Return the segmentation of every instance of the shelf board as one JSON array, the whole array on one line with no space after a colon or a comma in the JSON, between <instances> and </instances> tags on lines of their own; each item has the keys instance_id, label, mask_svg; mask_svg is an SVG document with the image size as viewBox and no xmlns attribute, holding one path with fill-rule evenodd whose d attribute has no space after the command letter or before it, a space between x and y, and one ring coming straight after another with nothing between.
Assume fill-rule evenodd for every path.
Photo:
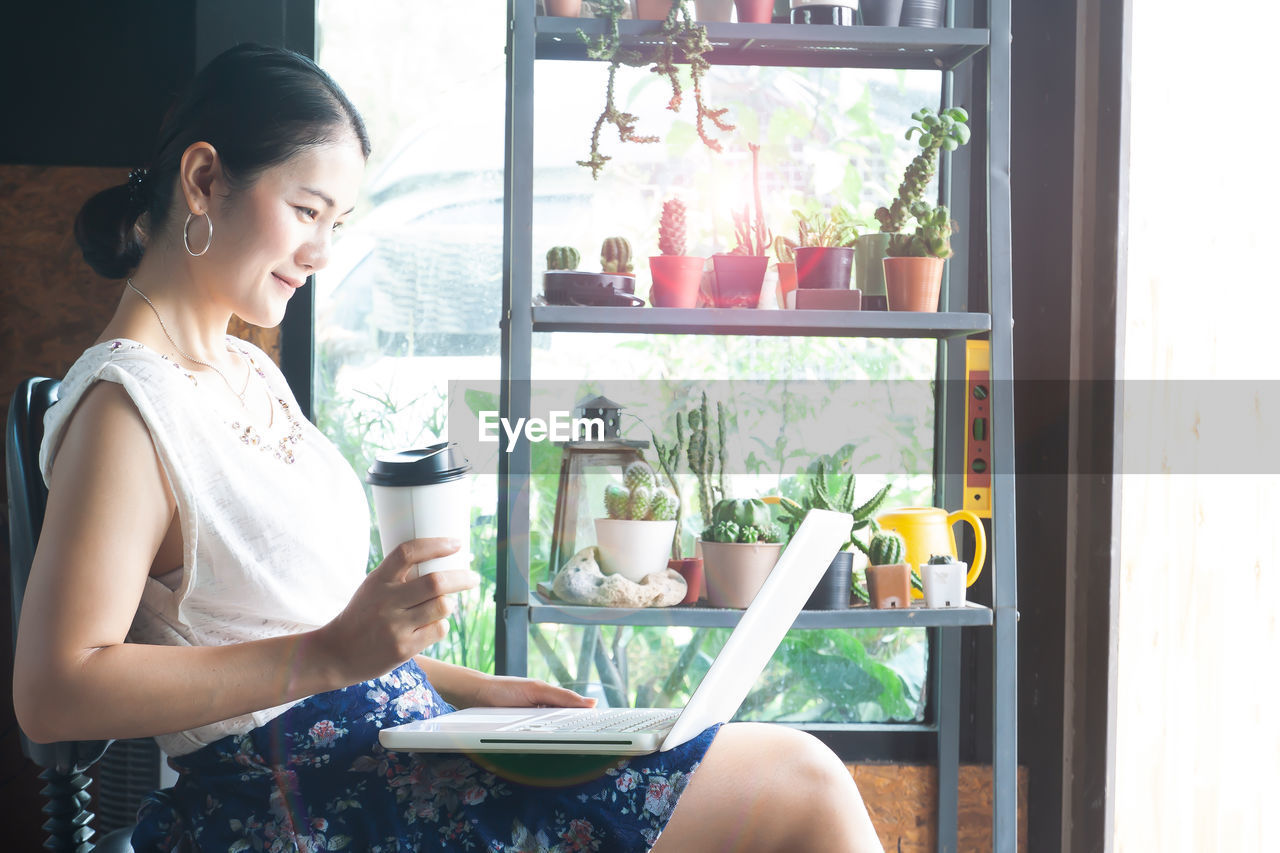
<instances>
[{"instance_id":1,"label":"shelf board","mask_svg":"<svg viewBox=\"0 0 1280 853\"><path fill-rule=\"evenodd\" d=\"M745 611L702 606L684 606L631 609L559 604L536 592L530 591L529 622L535 623L594 625L734 627ZM970 603L962 608L932 609L919 606L902 609L877 609L858 607L840 611L802 611L793 624L793 628L816 629L841 629L895 627L951 627L988 626L992 624L992 611L987 607Z\"/></svg>"},{"instance_id":2,"label":"shelf board","mask_svg":"<svg viewBox=\"0 0 1280 853\"><path fill-rule=\"evenodd\" d=\"M990 315L986 313L878 311L731 309L721 308L655 308L651 307L546 305L532 307L533 331L542 332L747 335L907 338L949 338L988 332L991 327Z\"/></svg>"},{"instance_id":3,"label":"shelf board","mask_svg":"<svg viewBox=\"0 0 1280 853\"><path fill-rule=\"evenodd\" d=\"M798 67L843 67L950 70L989 46L988 29L892 27L722 23L710 22L705 25L713 50L705 57L713 65L748 65ZM604 33L603 19L536 17L536 55L537 59L588 60L586 46L576 33L580 30L591 39ZM652 62L661 29L661 21L623 20L618 23L623 48L638 52L645 63Z\"/></svg>"}]
</instances>

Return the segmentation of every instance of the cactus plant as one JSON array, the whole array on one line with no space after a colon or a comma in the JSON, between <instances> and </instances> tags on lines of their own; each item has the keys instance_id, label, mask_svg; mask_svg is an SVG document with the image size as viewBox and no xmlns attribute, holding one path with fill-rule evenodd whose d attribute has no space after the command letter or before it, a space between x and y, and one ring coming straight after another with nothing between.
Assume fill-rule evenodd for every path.
<instances>
[{"instance_id":1,"label":"cactus plant","mask_svg":"<svg viewBox=\"0 0 1280 853\"><path fill-rule=\"evenodd\" d=\"M647 463L638 460L629 464L623 472L627 485L613 483L605 486L604 497L605 506L609 519L666 521L675 520L679 509L679 499L673 490L657 486L656 475Z\"/></svg>"},{"instance_id":2,"label":"cactus plant","mask_svg":"<svg viewBox=\"0 0 1280 853\"><path fill-rule=\"evenodd\" d=\"M772 543L780 542L780 531L774 523L768 506L760 499L724 499L717 503L711 512L711 522L703 533L703 538L710 542L747 543L763 542Z\"/></svg>"},{"instance_id":3,"label":"cactus plant","mask_svg":"<svg viewBox=\"0 0 1280 853\"><path fill-rule=\"evenodd\" d=\"M956 229L956 223L951 219L945 206L933 206L921 200L911 205L911 213L917 224L915 231L911 233L896 233L892 235L885 254L890 257L929 257L946 259L951 256L950 239L951 235Z\"/></svg>"},{"instance_id":4,"label":"cactus plant","mask_svg":"<svg viewBox=\"0 0 1280 853\"><path fill-rule=\"evenodd\" d=\"M968 114L963 108L953 107L936 114L930 109L923 108L913 113L911 118L918 123L907 130L905 138L910 139L918 132L921 151L907 167L896 198L888 208L881 207L874 213L884 232L897 233L902 231L913 204L923 198L924 191L934 174L939 150L953 151L969 141Z\"/></svg>"},{"instance_id":5,"label":"cactus plant","mask_svg":"<svg viewBox=\"0 0 1280 853\"><path fill-rule=\"evenodd\" d=\"M659 224L659 247L661 254L671 256L684 256L686 251L686 206L679 198L674 198L663 203L662 212Z\"/></svg>"},{"instance_id":6,"label":"cactus plant","mask_svg":"<svg viewBox=\"0 0 1280 853\"><path fill-rule=\"evenodd\" d=\"M951 554L934 554L929 557L926 564L933 565L945 565L954 564L958 562Z\"/></svg>"},{"instance_id":7,"label":"cactus plant","mask_svg":"<svg viewBox=\"0 0 1280 853\"><path fill-rule=\"evenodd\" d=\"M556 246L547 251L546 262L548 271L565 270L575 270L580 260L580 253L575 248L567 246Z\"/></svg>"},{"instance_id":8,"label":"cactus plant","mask_svg":"<svg viewBox=\"0 0 1280 853\"><path fill-rule=\"evenodd\" d=\"M852 474L836 495L828 490L827 471L825 461L819 460L816 471L809 484L809 493L798 502L786 497L779 498L782 509L781 521L788 529L788 535L792 535L810 508L827 509L850 514L854 519L849 540L842 547L842 551L852 544L865 553L867 549L855 534L873 524L872 518L879 510L887 498L890 486L886 485L862 505L857 505L854 500L856 477Z\"/></svg>"},{"instance_id":9,"label":"cactus plant","mask_svg":"<svg viewBox=\"0 0 1280 853\"><path fill-rule=\"evenodd\" d=\"M619 274L631 274L633 270L632 263L632 250L629 241L622 237L609 237L604 240L601 250L601 267L603 272Z\"/></svg>"},{"instance_id":10,"label":"cactus plant","mask_svg":"<svg viewBox=\"0 0 1280 853\"><path fill-rule=\"evenodd\" d=\"M902 562L905 554L905 543L901 535L892 531L879 531L873 537L867 548L867 555L872 565L890 565Z\"/></svg>"},{"instance_id":11,"label":"cactus plant","mask_svg":"<svg viewBox=\"0 0 1280 853\"><path fill-rule=\"evenodd\" d=\"M759 170L759 144L747 143L752 156L752 169L754 194L755 217L752 221L750 209L745 207L741 212L734 211L732 215L735 225L736 245L731 254L751 256L764 256L773 242L773 235L765 223L763 217Z\"/></svg>"},{"instance_id":12,"label":"cactus plant","mask_svg":"<svg viewBox=\"0 0 1280 853\"><path fill-rule=\"evenodd\" d=\"M715 504L717 494L723 497L726 493L724 480L727 456L725 444L726 418L723 403L716 402L717 428L713 433L707 395L703 391L700 405L687 414L689 433L687 448L688 465L698 481L700 505L704 523L710 527L711 511ZM719 486L714 483L717 461L719 465Z\"/></svg>"}]
</instances>

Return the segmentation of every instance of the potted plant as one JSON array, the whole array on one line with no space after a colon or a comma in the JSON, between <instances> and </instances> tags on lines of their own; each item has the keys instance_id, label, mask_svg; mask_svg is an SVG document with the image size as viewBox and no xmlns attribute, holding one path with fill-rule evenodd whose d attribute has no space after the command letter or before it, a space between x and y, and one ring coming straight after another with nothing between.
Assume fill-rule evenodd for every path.
<instances>
[{"instance_id":1,"label":"potted plant","mask_svg":"<svg viewBox=\"0 0 1280 853\"><path fill-rule=\"evenodd\" d=\"M859 9L862 24L870 26L898 26L903 6L903 0L860 0Z\"/></svg>"},{"instance_id":2,"label":"potted plant","mask_svg":"<svg viewBox=\"0 0 1280 853\"><path fill-rule=\"evenodd\" d=\"M697 556L685 557L682 550L682 519L683 501L677 503L676 524L668 567L677 571L686 580L686 594L680 603L686 605L696 603L703 587L703 559ZM672 493L679 497L681 493L677 479L684 448L686 415L677 411L675 421L675 440L669 443L656 433L650 433L660 467Z\"/></svg>"},{"instance_id":3,"label":"potted plant","mask_svg":"<svg viewBox=\"0 0 1280 853\"><path fill-rule=\"evenodd\" d=\"M641 301L634 296L634 276L601 272L597 273L576 270L581 255L575 248L567 246L557 246L548 250L546 258L547 269L543 277L545 299L549 304L562 305L634 305Z\"/></svg>"},{"instance_id":4,"label":"potted plant","mask_svg":"<svg viewBox=\"0 0 1280 853\"><path fill-rule=\"evenodd\" d=\"M663 203L662 213L659 223L659 256L651 256L649 260L652 279L650 302L656 307L696 308L705 259L686 255L686 207L679 198L674 198Z\"/></svg>"},{"instance_id":5,"label":"potted plant","mask_svg":"<svg viewBox=\"0 0 1280 853\"><path fill-rule=\"evenodd\" d=\"M938 155L941 150L954 151L969 141L968 114L963 108L953 107L937 113L928 108L921 108L911 115L916 124L906 130L906 139L918 138L920 151L907 167L894 200L889 206L876 209L875 216L880 225L880 233L862 235L857 243L858 270L857 287L867 296L886 296L883 259L887 254L891 235L904 231L913 204L920 201L936 170Z\"/></svg>"},{"instance_id":6,"label":"potted plant","mask_svg":"<svg viewBox=\"0 0 1280 853\"><path fill-rule=\"evenodd\" d=\"M714 304L719 307L757 307L768 261L765 253L774 240L763 220L758 158L760 146L749 142L748 147L751 153L755 211L754 221L748 208L734 214L736 246L731 252L713 255L713 263L715 272L712 295Z\"/></svg>"},{"instance_id":7,"label":"potted plant","mask_svg":"<svg viewBox=\"0 0 1280 853\"><path fill-rule=\"evenodd\" d=\"M808 215L798 210L794 212L798 222L798 238L795 252L798 289L803 290L824 289L849 291L855 243L859 233L852 216L844 206L838 205L828 210L821 210ZM797 306L802 299L798 293Z\"/></svg>"},{"instance_id":8,"label":"potted plant","mask_svg":"<svg viewBox=\"0 0 1280 853\"><path fill-rule=\"evenodd\" d=\"M901 12L901 26L937 28L943 26L945 10L945 0L903 0Z\"/></svg>"},{"instance_id":9,"label":"potted plant","mask_svg":"<svg viewBox=\"0 0 1280 853\"><path fill-rule=\"evenodd\" d=\"M624 471L625 486L615 483L605 486L604 501L608 517L594 519L601 567L604 574L618 574L638 583L647 575L665 569L676 530L679 499L673 491L658 485L653 469L646 463L638 460L629 464Z\"/></svg>"},{"instance_id":10,"label":"potted plant","mask_svg":"<svg viewBox=\"0 0 1280 853\"><path fill-rule=\"evenodd\" d=\"M736 128L724 118L727 108L713 109L703 100L702 81L710 66L705 57L712 49L704 27L696 22L687 5L688 0L669 0L660 30L661 41L654 50L653 72L665 76L671 87L672 95L667 108L679 112L683 98L683 86L679 69L680 63L688 66L695 99L695 125L699 136L707 147L719 152L722 145L711 137L707 127L708 121L721 131L730 132ZM596 16L604 21L603 33L593 39L579 28L578 37L586 45L588 58L609 63L607 78L605 104L593 127L588 157L577 163L591 170L593 179L597 178L610 157L601 153L599 147L601 131L606 124L614 125L622 142L654 143L660 140L657 135L641 135L636 132L638 117L618 109L615 100L616 73L621 64L639 66L645 63L639 51L623 49L618 23L631 8L630 0L595 0Z\"/></svg>"},{"instance_id":11,"label":"potted plant","mask_svg":"<svg viewBox=\"0 0 1280 853\"><path fill-rule=\"evenodd\" d=\"M732 0L695 0L696 15L697 21L722 22L730 22L734 5Z\"/></svg>"},{"instance_id":12,"label":"potted plant","mask_svg":"<svg viewBox=\"0 0 1280 853\"><path fill-rule=\"evenodd\" d=\"M913 234L893 234L883 261L889 310L898 311L913 311L934 312L938 310L942 276L945 259L951 255L950 238L956 227L944 205L934 207L923 201L916 201L911 208L912 215L916 218L917 226Z\"/></svg>"},{"instance_id":13,"label":"potted plant","mask_svg":"<svg viewBox=\"0 0 1280 853\"><path fill-rule=\"evenodd\" d=\"M723 499L717 502L711 512L711 521L703 530L701 544L708 601L714 607L744 609L749 606L780 557L782 550L779 528L773 523L771 510L761 499Z\"/></svg>"},{"instance_id":14,"label":"potted plant","mask_svg":"<svg viewBox=\"0 0 1280 853\"><path fill-rule=\"evenodd\" d=\"M795 256L796 242L787 237L780 235L774 238L772 247L777 261L776 267L778 278L778 305L782 308L795 308L795 294L797 287Z\"/></svg>"},{"instance_id":15,"label":"potted plant","mask_svg":"<svg viewBox=\"0 0 1280 853\"><path fill-rule=\"evenodd\" d=\"M872 518L887 498L890 486L886 485L864 504L856 505L854 500L855 476L851 474L843 488L834 493L829 492L825 462L820 460L815 474L810 481L809 492L798 502L782 496L779 501L782 511L781 523L787 528L787 538L793 535L810 508L828 509L851 514L854 518L850 539L844 543L806 604L804 609L844 609L849 607L853 553L848 550L854 543L854 533L873 524Z\"/></svg>"},{"instance_id":16,"label":"potted plant","mask_svg":"<svg viewBox=\"0 0 1280 853\"><path fill-rule=\"evenodd\" d=\"M920 566L925 604L931 608L964 607L966 600L966 588L967 564L949 554L931 555L927 563Z\"/></svg>"},{"instance_id":17,"label":"potted plant","mask_svg":"<svg viewBox=\"0 0 1280 853\"><path fill-rule=\"evenodd\" d=\"M912 568L904 561L905 543L900 535L891 531L879 531L872 538L866 550L869 562L866 572L867 587L871 606L878 609L910 607L912 584L911 580Z\"/></svg>"}]
</instances>

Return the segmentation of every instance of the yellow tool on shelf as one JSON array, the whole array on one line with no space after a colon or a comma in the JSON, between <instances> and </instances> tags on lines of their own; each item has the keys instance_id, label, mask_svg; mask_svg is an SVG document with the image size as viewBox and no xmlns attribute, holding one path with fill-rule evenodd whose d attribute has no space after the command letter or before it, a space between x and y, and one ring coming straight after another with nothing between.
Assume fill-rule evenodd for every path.
<instances>
[{"instance_id":1,"label":"yellow tool on shelf","mask_svg":"<svg viewBox=\"0 0 1280 853\"><path fill-rule=\"evenodd\" d=\"M987 340L971 340L966 342L966 348L965 461L963 508L980 517L990 519L992 510L991 467L990 344Z\"/></svg>"}]
</instances>

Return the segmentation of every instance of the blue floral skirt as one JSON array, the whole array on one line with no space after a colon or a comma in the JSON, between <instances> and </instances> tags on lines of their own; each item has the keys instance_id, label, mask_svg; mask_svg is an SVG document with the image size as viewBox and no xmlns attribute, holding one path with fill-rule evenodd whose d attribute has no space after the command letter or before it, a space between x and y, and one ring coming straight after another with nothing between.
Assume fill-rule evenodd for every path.
<instances>
[{"instance_id":1,"label":"blue floral skirt","mask_svg":"<svg viewBox=\"0 0 1280 853\"><path fill-rule=\"evenodd\" d=\"M623 758L614 756L411 753L387 751L377 741L380 728L452 711L413 661L381 678L308 698L265 725L241 735L232 735L169 762L180 776L176 785L145 798L133 838L135 851L356 851L372 853L429 850L532 851L646 851L654 844L719 727L669 752Z\"/></svg>"}]
</instances>

